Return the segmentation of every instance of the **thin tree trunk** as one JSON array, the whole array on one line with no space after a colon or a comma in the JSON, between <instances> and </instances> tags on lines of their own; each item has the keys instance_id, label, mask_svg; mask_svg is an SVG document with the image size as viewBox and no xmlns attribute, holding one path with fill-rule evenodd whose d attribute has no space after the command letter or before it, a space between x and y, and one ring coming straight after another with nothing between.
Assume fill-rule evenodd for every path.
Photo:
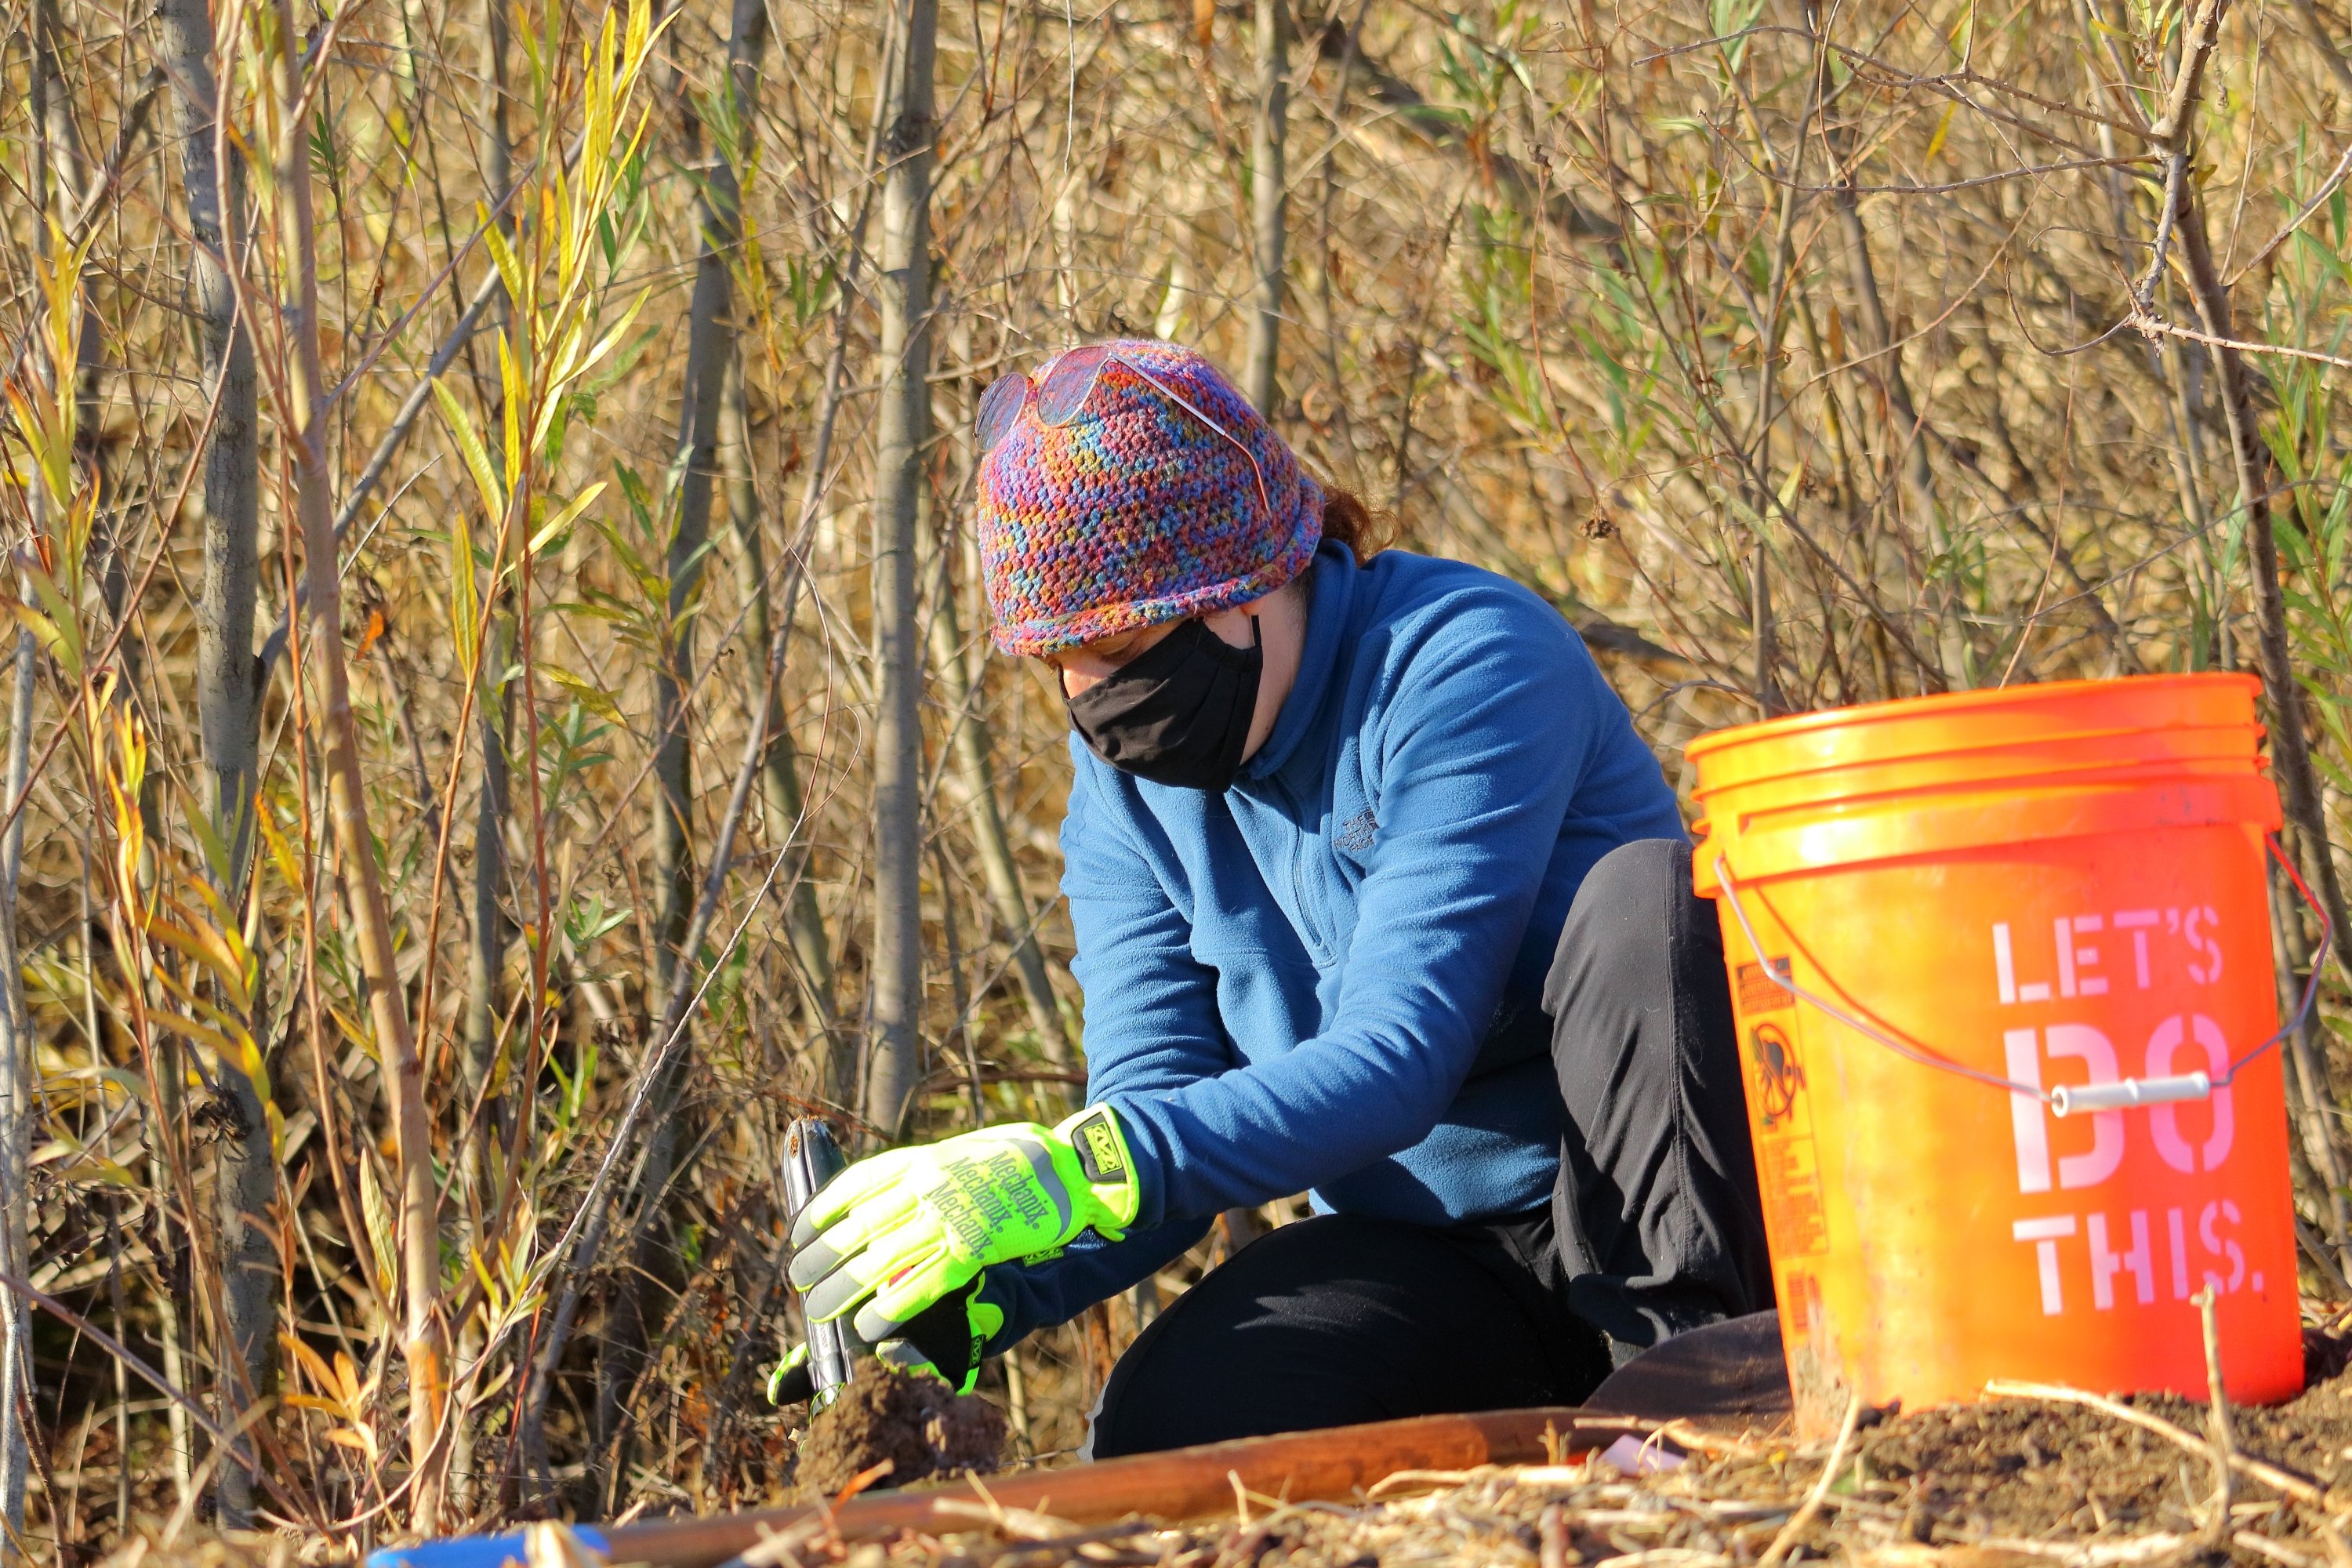
<instances>
[{"instance_id":1,"label":"thin tree trunk","mask_svg":"<svg viewBox=\"0 0 2352 1568\"><path fill-rule=\"evenodd\" d=\"M1271 420L1276 414L1281 316L1284 308L1286 232L1286 145L1289 22L1286 0L1255 0L1255 41L1258 101L1254 120L1251 174L1254 282L1243 390L1261 414Z\"/></svg>"},{"instance_id":2,"label":"thin tree trunk","mask_svg":"<svg viewBox=\"0 0 2352 1568\"><path fill-rule=\"evenodd\" d=\"M2308 876L2332 923L2332 944L2340 965L2352 973L2352 929L2331 848L2317 774L2311 756L2300 687L2294 673L2271 504L2270 459L2260 431L2250 372L2239 349L2218 347L2211 350L2250 549L2259 662L2271 709L2270 739L2286 816ZM2234 336L2232 303L2212 256L2204 210L2189 178L2175 181L2179 254L2204 331L2225 341ZM2202 48L2182 66L2174 109L2166 118L2177 142L2176 156L2188 159L2191 105L2202 58L2211 46L2209 19L2200 14Z\"/></svg>"},{"instance_id":3,"label":"thin tree trunk","mask_svg":"<svg viewBox=\"0 0 2352 1568\"><path fill-rule=\"evenodd\" d=\"M205 391L217 402L202 479L204 569L198 606L197 698L208 813L213 831L228 853L222 883L225 909L235 911L242 903L254 839L260 710L254 638L258 579L257 395L253 352L226 267L241 244L245 171L237 151L218 146L212 26L205 0L164 0L162 10L191 237L189 293L201 342ZM274 1336L276 1254L268 1212L276 1184L267 1119L251 1080L229 1069L221 1073L222 1090L235 1114L236 1131L217 1143L216 1207L228 1356L220 1379L222 1414L233 1425L266 1384ZM251 1472L225 1458L217 1472L216 1499L221 1522L231 1529L249 1527L257 1488Z\"/></svg>"},{"instance_id":4,"label":"thin tree trunk","mask_svg":"<svg viewBox=\"0 0 2352 1568\"><path fill-rule=\"evenodd\" d=\"M33 1214L28 1189L35 1097L34 1036L24 988L17 931L18 885L22 867L24 826L21 805L28 784L30 742L38 658L31 632L20 631L16 642L4 803L13 818L0 847L0 1261L21 1279L29 1272L29 1235ZM34 1395L28 1310L21 1298L10 1291L0 1310L0 1515L21 1540L29 1457L20 1402Z\"/></svg>"},{"instance_id":5,"label":"thin tree trunk","mask_svg":"<svg viewBox=\"0 0 2352 1568\"><path fill-rule=\"evenodd\" d=\"M18 942L18 886L23 857L24 798L29 781L30 742L37 670L37 647L30 629L20 626L15 642L14 681L10 694L5 783L0 804L8 813L6 832L0 839L0 1263L19 1278L28 1275L32 1208L28 1185L37 1067ZM21 1412L35 1395L27 1303L16 1292L7 1290L0 1303L0 1519L11 1542L23 1541L29 1452ZM64 89L52 77L54 15L49 0L36 0L31 12L31 188L42 209L35 220L37 249L45 258L53 256L47 221L51 208L51 150L47 134L53 97ZM53 523L47 484L27 485L34 533L46 536ZM28 578L19 576L19 597L27 606L39 603ZM71 373L54 363L47 367L54 384Z\"/></svg>"},{"instance_id":6,"label":"thin tree trunk","mask_svg":"<svg viewBox=\"0 0 2352 1568\"><path fill-rule=\"evenodd\" d=\"M511 659L514 634L510 616L493 606L477 678L489 689L478 694L477 742L480 753L461 1065L461 1118L483 1102L495 1071L502 1005L499 984L511 928L503 901L508 872L505 834L510 807L507 739L511 728L513 687L503 676ZM487 1105L463 1148L465 1209L473 1215L496 1198L509 1119L500 1096ZM461 1418L451 1434L451 1499L461 1514L476 1508L476 1455L473 1426ZM469 1317L460 1328L452 1385L463 1389L471 1384L482 1352L483 1326L478 1316Z\"/></svg>"},{"instance_id":7,"label":"thin tree trunk","mask_svg":"<svg viewBox=\"0 0 2352 1568\"><path fill-rule=\"evenodd\" d=\"M512 717L512 688L506 679L514 644L512 619L501 595L493 603L477 676L476 719L479 772L474 836L460 1080L467 1110L482 1101L496 1068L504 956L513 931L503 902L509 871L505 829L510 814L508 744ZM513 184L508 81L509 0L485 0L480 120L488 131L483 159L484 186L493 198L504 198ZM486 1106L462 1152L464 1205L470 1215L489 1201L500 1173L489 1165L492 1152L506 1149L508 1120L501 1104ZM451 1432L450 1490L452 1505L462 1516L477 1505L475 1428L460 1415ZM473 1385L483 1350L483 1326L479 1317L469 1317L459 1330L452 1386L463 1391ZM504 333L511 331L511 303L501 282L488 304ZM494 430L503 427L504 380L492 377L492 407L484 426ZM510 214L496 219L510 240L517 228ZM504 463L502 447L490 458L495 466Z\"/></svg>"},{"instance_id":8,"label":"thin tree trunk","mask_svg":"<svg viewBox=\"0 0 2352 1568\"><path fill-rule=\"evenodd\" d=\"M719 470L724 382L736 348L730 272L741 236L738 167L745 149L712 144L698 205L702 234L691 304L676 458L677 520L667 550L669 655L656 673L655 714L657 726L656 874L662 900L656 930L656 982L663 1016L677 1014L677 987L693 984L694 954L681 951L696 910L698 889L692 843L691 755L685 698L694 680L694 619L688 613L698 587ZM648 1289L676 1284L677 1269L662 1213L688 1132L678 1102L693 1052L690 1031L670 1052L649 1091L649 1121L629 1267L614 1287L599 1350L593 1478L607 1506L617 1506L616 1480L627 1473L628 1394L641 1375L653 1323L662 1315ZM729 92L739 94L727 122L747 125L767 29L762 0L734 0L729 42ZM689 157L701 156L704 127L690 99L682 114ZM667 1035L651 1043L656 1050L668 1045Z\"/></svg>"},{"instance_id":9,"label":"thin tree trunk","mask_svg":"<svg viewBox=\"0 0 2352 1568\"><path fill-rule=\"evenodd\" d=\"M2335 1251L2336 1267L2352 1276L2352 1204L2347 1204L2343 1166L2332 1123L2336 1120L2326 1071L2326 1024L2315 1007L2312 1017L2288 1041L2290 1118L2297 1121L2315 1199L2323 1200L2329 1242ZM2281 1018L2292 1018L2313 961L2293 886L2275 866L2268 866L2273 943Z\"/></svg>"},{"instance_id":10,"label":"thin tree trunk","mask_svg":"<svg viewBox=\"0 0 2352 1568\"><path fill-rule=\"evenodd\" d=\"M1870 373L1884 395L1889 436L1896 447L1895 460L1900 489L1916 521L1924 530L1929 549L1940 557L1948 548L1927 448L1927 433L1910 395L1892 323L1885 313L1868 239L1853 187L1853 170L1841 167L1833 201L1844 243L1857 317L1872 356ZM1938 673L1947 686L1965 689L1969 683L1965 647L1949 605L1932 609L1937 630Z\"/></svg>"},{"instance_id":11,"label":"thin tree trunk","mask_svg":"<svg viewBox=\"0 0 2352 1568\"><path fill-rule=\"evenodd\" d=\"M958 774L967 801L992 913L1012 950L1013 966L1046 1058L1056 1067L1066 1068L1073 1059L1072 1047L1034 929L1036 918L1024 889L1006 827L992 763L992 731L964 661L963 639L952 582L942 581L930 629L932 655L950 721ZM952 552L943 542L940 552L943 564Z\"/></svg>"},{"instance_id":12,"label":"thin tree trunk","mask_svg":"<svg viewBox=\"0 0 2352 1568\"><path fill-rule=\"evenodd\" d=\"M530 1474L544 1480L552 1475L547 1456L546 1418L555 1369L563 1356L592 1262L599 1254L610 1215L604 1194L611 1167L608 1159L581 1205L578 1235L561 1266L562 1290L549 1281L556 1304L531 1362L518 1444ZM831 452L846 387L846 358L863 235L872 203L862 196L842 247L846 258L835 313L835 336L819 399L793 550L804 551L829 482ZM706 876L703 897L681 950L695 952L716 909L720 886ZM747 802L766 739L756 728L739 770L734 799ZM733 802L720 824L713 860L721 868L730 854L737 814ZM782 676L785 646L782 637L772 633L764 681L772 687ZM864 167L873 169L887 102L877 94ZM777 623L788 627L793 616L802 573L795 569ZM651 1036L654 1049L664 1049L677 1021L667 1010ZM633 1106L614 1133L615 1148L633 1134L637 1117ZM835 1086L846 1086L852 1079L837 1060L832 1067ZM688 996L680 992L674 996L681 1016Z\"/></svg>"},{"instance_id":13,"label":"thin tree trunk","mask_svg":"<svg viewBox=\"0 0 2352 1568\"><path fill-rule=\"evenodd\" d=\"M727 179L722 165L710 168L700 216L706 230L693 293L677 457L677 521L667 548L667 614L672 625L670 646L656 671L656 781L655 870L659 900L655 959L656 993L665 1005L687 960L677 951L693 910L696 883L691 844L691 752L684 701L693 679L693 621L686 618L700 580L702 552L708 535L717 458L719 415L728 333L729 278L717 226L715 186Z\"/></svg>"},{"instance_id":14,"label":"thin tree trunk","mask_svg":"<svg viewBox=\"0 0 2352 1568\"><path fill-rule=\"evenodd\" d=\"M1794 237L1806 147L1825 66L1817 55L1803 110L1782 174L1770 271L1768 277L1760 320L1753 471L1754 486L1769 491L1773 480L1772 437L1779 413L1778 363L1783 328L1783 301L1794 250ZM1751 491L1749 500L1755 531L1750 554L1750 615L1756 699L1762 717L1769 719L1786 708L1777 678L1778 647L1770 584L1771 561L1767 533L1770 497Z\"/></svg>"},{"instance_id":15,"label":"thin tree trunk","mask_svg":"<svg viewBox=\"0 0 2352 1568\"><path fill-rule=\"evenodd\" d=\"M46 79L36 85L35 97L42 101L40 161L45 162L55 216L70 236L80 236L77 219L84 213L96 175L81 148L58 52L54 0L42 0L33 7L37 25L35 75ZM89 288L82 289L75 370L78 450L89 457L100 488L100 512L91 552L99 554L106 526L103 464L99 459L99 403L101 343L99 317ZM117 566L105 585L120 599L120 573ZM125 108L126 116L138 112L135 105Z\"/></svg>"},{"instance_id":16,"label":"thin tree trunk","mask_svg":"<svg viewBox=\"0 0 2352 1568\"><path fill-rule=\"evenodd\" d=\"M303 542L311 631L303 652L316 665L321 694L316 711L331 818L379 1058L384 1066L400 1191L398 1235L404 1300L412 1528L427 1533L437 1527L441 1507L439 1423L446 1390L445 1346L436 1311L440 1270L438 1202L423 1069L411 1028L369 813L341 633L341 587L333 526L332 480L327 465L329 391L320 360L310 131L313 100L289 51L301 37L289 0L278 0L270 86L288 108L275 170L281 204L278 249L291 275L281 278L280 310L290 352L279 425L295 472L296 515Z\"/></svg>"},{"instance_id":17,"label":"thin tree trunk","mask_svg":"<svg viewBox=\"0 0 2352 1568\"><path fill-rule=\"evenodd\" d=\"M765 648L772 635L772 619L761 511L752 466L747 391L740 344L730 364L722 409L719 457L726 479L730 522L737 544L738 585L744 600L744 646ZM800 969L813 1024L829 1037L834 1027L835 982L830 944L804 855L784 910L787 939ZM781 692L772 686L752 697L767 707L767 752L762 760L761 790L771 836L806 832L796 750L784 717Z\"/></svg>"},{"instance_id":18,"label":"thin tree trunk","mask_svg":"<svg viewBox=\"0 0 2352 1568\"><path fill-rule=\"evenodd\" d=\"M857 273L863 255L863 238L872 207L871 195L862 196L841 248L845 258L834 325L834 340L826 359L792 551L804 552L832 479L830 456L846 389L847 358L853 311L858 299ZM843 1107L858 1105L858 1068L863 1038L835 1026L824 1061L821 1092ZM876 169L888 103L887 95L877 95L861 168ZM785 599L775 622L787 631L794 616L806 563L803 560L788 574ZM893 55L897 12L886 8L885 58ZM804 855L800 877L806 877ZM870 193L870 182L860 183Z\"/></svg>"},{"instance_id":19,"label":"thin tree trunk","mask_svg":"<svg viewBox=\"0 0 2352 1568\"><path fill-rule=\"evenodd\" d=\"M29 1228L33 1217L28 1187L36 1089L32 1024L24 990L17 927L18 886L23 859L24 814L19 808L28 785L30 740L37 666L36 646L29 631L19 631L10 700L5 803L13 818L0 847L0 1025L6 1032L0 1045L0 1260L20 1279L29 1274ZM21 1410L35 1394L27 1307L13 1290L0 1310L0 1513L21 1540L29 1457Z\"/></svg>"},{"instance_id":20,"label":"thin tree trunk","mask_svg":"<svg viewBox=\"0 0 2352 1568\"><path fill-rule=\"evenodd\" d=\"M1948 548L1927 448L1927 433L1911 395L1893 324L1885 309L1866 228L1859 210L1852 131L1823 107L1823 132L1832 164L1832 204L1844 244L1850 285L1869 357L1868 374L1881 393L1895 453L1897 480L1914 521L1925 531L1930 551L1941 557ZM1937 625L1940 685L1965 688L1969 682L1966 642L1948 595L1945 604L1931 610ZM1807 22L1819 55L1822 23L1816 5L1807 4Z\"/></svg>"},{"instance_id":21,"label":"thin tree trunk","mask_svg":"<svg viewBox=\"0 0 2352 1568\"><path fill-rule=\"evenodd\" d=\"M922 647L918 625L917 562L919 500L929 434L929 189L935 132L933 79L938 0L908 0L899 69L891 81L878 295L882 313L879 350L884 382L878 416L872 600L878 678L874 798L876 923L872 960L873 1027L864 1103L866 1120L888 1138L897 1135L921 1073L920 841Z\"/></svg>"},{"instance_id":22,"label":"thin tree trunk","mask_svg":"<svg viewBox=\"0 0 2352 1568\"><path fill-rule=\"evenodd\" d=\"M486 690L477 697L481 776L477 803L467 1000L464 1026L466 1089L469 1101L481 1092L491 1068L499 1015L499 981L509 930L501 900L508 870L504 836L509 809L507 737L512 698L503 676L511 656L511 629L506 616L495 609L481 663ZM508 26L505 0L486 0L486 69L483 86L483 119L490 130L484 159L485 187L501 195L511 184L511 144L508 123L506 79ZM504 329L510 321L511 305L501 287L490 305ZM498 430L502 424L503 392L498 393L486 427ZM499 227L511 237L514 224L501 218Z\"/></svg>"}]
</instances>

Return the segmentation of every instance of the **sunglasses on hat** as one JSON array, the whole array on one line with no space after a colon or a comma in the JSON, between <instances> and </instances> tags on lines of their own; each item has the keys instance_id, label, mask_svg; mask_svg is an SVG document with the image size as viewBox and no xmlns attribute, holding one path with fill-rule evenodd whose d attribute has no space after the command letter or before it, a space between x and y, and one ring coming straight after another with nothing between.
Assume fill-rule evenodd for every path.
<instances>
[{"instance_id":1,"label":"sunglasses on hat","mask_svg":"<svg viewBox=\"0 0 2352 1568\"><path fill-rule=\"evenodd\" d=\"M1000 377L982 392L975 426L982 457L993 449L1010 431L1022 410L1034 403L1038 422L1050 428L1066 426L1084 413L1107 365L1115 361L1240 451L1252 466L1265 513L1270 521L1275 515L1261 465L1250 447L1223 426L1130 356L1098 343L1071 350L1055 358L1039 379L1016 371Z\"/></svg>"}]
</instances>

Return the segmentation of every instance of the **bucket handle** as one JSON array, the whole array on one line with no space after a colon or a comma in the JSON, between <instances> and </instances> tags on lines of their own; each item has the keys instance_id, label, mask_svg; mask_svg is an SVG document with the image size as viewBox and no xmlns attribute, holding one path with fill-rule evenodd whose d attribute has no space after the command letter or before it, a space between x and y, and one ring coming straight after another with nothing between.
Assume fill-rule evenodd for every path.
<instances>
[{"instance_id":1,"label":"bucket handle","mask_svg":"<svg viewBox=\"0 0 2352 1568\"><path fill-rule=\"evenodd\" d=\"M2270 1037L2231 1062L2219 1079L2201 1072L2045 1089L1955 1062L1890 1030L1869 1023L1766 967L1775 984L1833 1019L1910 1061L2042 1101L2055 1117L2122 1110L2138 1106L2205 1100L2217 1089L2229 1087L2240 1071L2305 1025L2315 1006L2332 935L2332 921L2273 836L2264 835L2266 846L2322 922L2319 944L2301 1001L2293 1017ZM1765 952L1739 900L1739 889L1724 855L1717 854L1714 868L1740 930L1761 962Z\"/></svg>"}]
</instances>

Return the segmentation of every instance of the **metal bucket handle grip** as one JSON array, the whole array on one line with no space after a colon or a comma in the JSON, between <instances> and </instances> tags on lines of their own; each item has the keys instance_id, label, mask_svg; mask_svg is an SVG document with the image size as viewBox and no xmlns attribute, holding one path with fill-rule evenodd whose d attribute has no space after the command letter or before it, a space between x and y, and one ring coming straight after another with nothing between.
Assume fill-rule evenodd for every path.
<instances>
[{"instance_id":1,"label":"metal bucket handle grip","mask_svg":"<svg viewBox=\"0 0 2352 1568\"><path fill-rule=\"evenodd\" d=\"M1739 898L1738 886L1723 854L1716 855L1714 868L1737 922L1773 983L1825 1015L1910 1061L2045 1102L2055 1117L2126 1109L2137 1106L2206 1100L2217 1089L2229 1087L2239 1072L2306 1024L2315 1006L2332 935L2332 921L2273 836L2265 835L2265 844L2322 922L2318 949L2299 1005L2293 1017L2266 1040L2234 1060L2218 1080L2202 1072L2043 1089L1953 1061L1898 1034L1866 1021L1772 971Z\"/></svg>"}]
</instances>

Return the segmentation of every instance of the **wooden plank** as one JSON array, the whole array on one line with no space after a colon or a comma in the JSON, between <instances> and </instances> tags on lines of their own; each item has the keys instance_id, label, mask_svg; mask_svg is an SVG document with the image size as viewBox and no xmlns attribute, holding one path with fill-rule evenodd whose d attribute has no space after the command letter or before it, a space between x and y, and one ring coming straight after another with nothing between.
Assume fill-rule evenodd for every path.
<instances>
[{"instance_id":1,"label":"wooden plank","mask_svg":"<svg viewBox=\"0 0 2352 1568\"><path fill-rule=\"evenodd\" d=\"M1290 1500L1349 1499L1399 1470L1465 1470L1482 1465L1545 1461L1548 1428L1563 1453L1589 1452L1634 1426L1596 1423L1592 1413L1570 1407L1542 1408L1420 1417L1312 1432L1252 1438L1070 1467L953 1483L937 1489L870 1494L853 1499L834 1512L834 1528L844 1541L885 1539L908 1529L936 1532L972 1527L971 1504L1029 1510L1085 1526L1139 1516L1172 1521L1212 1517L1235 1509L1235 1480L1251 1494ZM660 1568L716 1568L771 1534L814 1523L822 1510L801 1508L698 1519L656 1520L605 1531L614 1563L646 1563ZM959 1505L943 1514L944 1500Z\"/></svg>"}]
</instances>

